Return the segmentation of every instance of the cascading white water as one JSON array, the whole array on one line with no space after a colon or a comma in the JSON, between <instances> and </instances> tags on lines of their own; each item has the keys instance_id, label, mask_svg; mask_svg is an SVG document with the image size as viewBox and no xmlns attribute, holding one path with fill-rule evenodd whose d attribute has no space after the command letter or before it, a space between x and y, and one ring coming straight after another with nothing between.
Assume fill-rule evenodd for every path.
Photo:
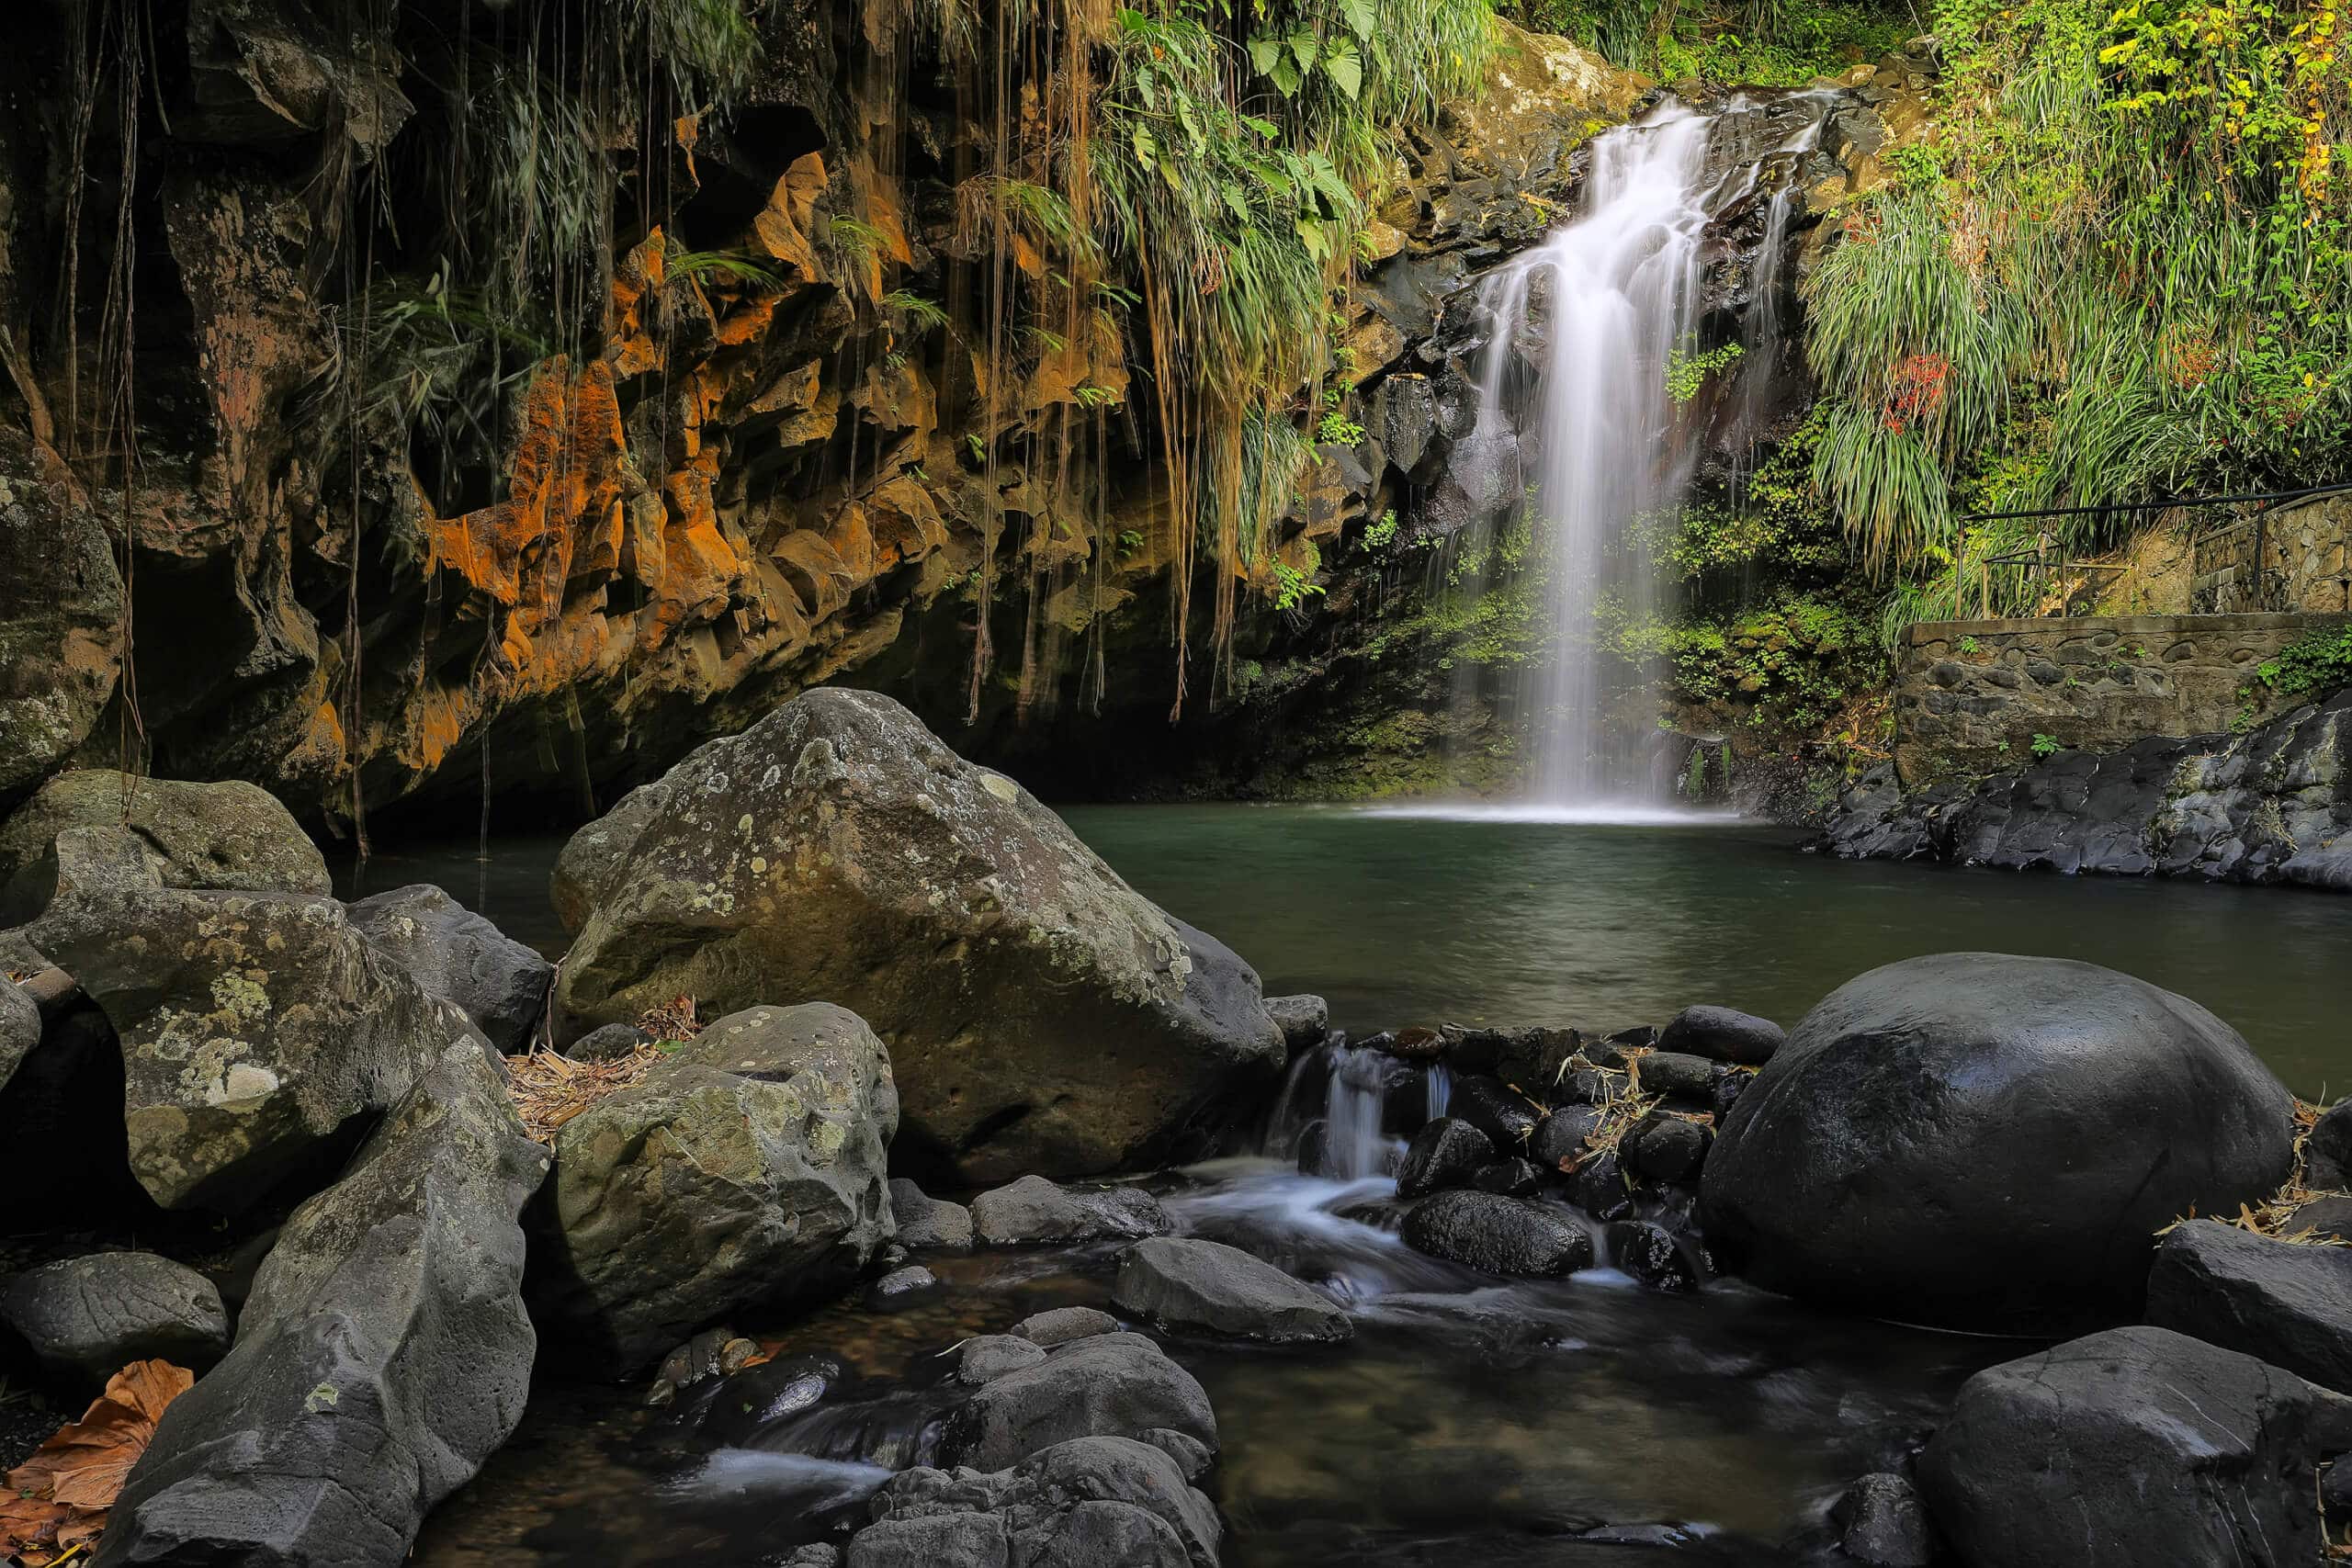
<instances>
[{"instance_id":1,"label":"cascading white water","mask_svg":"<svg viewBox=\"0 0 2352 1568\"><path fill-rule=\"evenodd\" d=\"M1477 427L1457 448L1457 460L1503 470L1513 460L1547 575L1553 651L1529 696L1532 792L1540 809L1573 814L1655 808L1655 785L1646 739L1635 725L1611 726L1599 639L1611 626L1649 620L1659 600L1655 569L1627 536L1631 522L1674 507L1689 486L1701 445L1669 393L1668 371L1676 350L1694 351L1707 228L1713 217L1757 190L1769 159L1783 177L1771 200L1757 286L1773 295L1742 334L1754 359L1737 394L1743 425L1769 401L1770 368L1779 356L1780 253L1787 247L1795 164L1818 141L1819 107L1794 138L1715 176L1709 174L1709 142L1727 118L1759 107L1737 99L1721 115L1703 115L1669 99L1641 121L1605 132L1592 142L1579 217L1483 280L1477 299L1490 330L1481 371Z\"/></svg>"},{"instance_id":2,"label":"cascading white water","mask_svg":"<svg viewBox=\"0 0 2352 1568\"><path fill-rule=\"evenodd\" d=\"M1327 1091L1325 1157L1329 1175L1344 1181L1384 1174L1394 1143L1383 1131L1390 1062L1381 1052L1341 1048L1332 1065Z\"/></svg>"}]
</instances>

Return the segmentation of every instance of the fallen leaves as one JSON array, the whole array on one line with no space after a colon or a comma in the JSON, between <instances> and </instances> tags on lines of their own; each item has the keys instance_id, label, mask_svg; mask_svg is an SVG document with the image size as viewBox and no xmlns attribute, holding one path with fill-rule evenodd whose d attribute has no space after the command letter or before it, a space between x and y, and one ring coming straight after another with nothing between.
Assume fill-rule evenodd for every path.
<instances>
[{"instance_id":1,"label":"fallen leaves","mask_svg":"<svg viewBox=\"0 0 2352 1568\"><path fill-rule=\"evenodd\" d=\"M118 1373L78 1421L63 1427L6 1477L5 1493L0 1493L0 1545L28 1568L45 1568L77 1553L97 1539L132 1467L145 1452L164 1409L195 1382L190 1371L161 1359L137 1362Z\"/></svg>"},{"instance_id":2,"label":"fallen leaves","mask_svg":"<svg viewBox=\"0 0 2352 1568\"><path fill-rule=\"evenodd\" d=\"M656 1044L643 1042L628 1055L599 1062L576 1061L547 1047L537 1049L525 1057L509 1059L510 1093L528 1137L551 1147L560 1128L603 1099L639 1082L664 1054Z\"/></svg>"}]
</instances>

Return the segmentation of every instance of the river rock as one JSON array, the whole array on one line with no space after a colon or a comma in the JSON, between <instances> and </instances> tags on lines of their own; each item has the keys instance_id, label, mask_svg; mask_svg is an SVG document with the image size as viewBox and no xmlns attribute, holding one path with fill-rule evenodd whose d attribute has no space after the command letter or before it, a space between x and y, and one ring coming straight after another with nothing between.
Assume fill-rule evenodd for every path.
<instances>
[{"instance_id":1,"label":"river rock","mask_svg":"<svg viewBox=\"0 0 2352 1568\"><path fill-rule=\"evenodd\" d=\"M963 1205L929 1197L913 1182L904 1179L892 1179L888 1186L899 1245L914 1249L968 1249L973 1244L975 1233L970 1211Z\"/></svg>"},{"instance_id":2,"label":"river rock","mask_svg":"<svg viewBox=\"0 0 2352 1568\"><path fill-rule=\"evenodd\" d=\"M527 1049L548 997L555 966L531 948L504 935L484 917L468 910L439 887L421 883L356 900L347 910L353 927L395 959L427 993L458 1004L497 1050L510 1054Z\"/></svg>"},{"instance_id":3,"label":"river rock","mask_svg":"<svg viewBox=\"0 0 2352 1568\"><path fill-rule=\"evenodd\" d=\"M565 1048L565 1055L575 1061L595 1063L624 1060L635 1055L640 1046L653 1043L652 1035L634 1023L615 1023L601 1026L582 1036Z\"/></svg>"},{"instance_id":4,"label":"river rock","mask_svg":"<svg viewBox=\"0 0 2352 1568\"><path fill-rule=\"evenodd\" d=\"M219 1292L212 1282L191 1269L153 1254L125 1251L93 1255L43 1265L12 1276L0 1288L0 1319L20 1337L47 1370L96 1385L136 1360L160 1358L200 1372L219 1360L230 1346L230 1325Z\"/></svg>"},{"instance_id":5,"label":"river rock","mask_svg":"<svg viewBox=\"0 0 2352 1568\"><path fill-rule=\"evenodd\" d=\"M1954 1326L2030 1328L2131 1311L2145 1283L2154 1232L2184 1212L2233 1212L2274 1191L2292 1166L2292 1100L2234 1032L2195 1003L2130 976L2079 962L1955 953L1890 964L1844 985L1808 1014L1735 1106L1703 1168L1703 1203L1709 1239L1759 1284L1838 1304Z\"/></svg>"},{"instance_id":6,"label":"river rock","mask_svg":"<svg viewBox=\"0 0 2352 1568\"><path fill-rule=\"evenodd\" d=\"M401 967L349 926L344 908L332 898L274 893L196 891L164 886L141 841L129 829L69 829L54 842L55 897L30 933L44 953L71 972L112 1022L121 1045L129 1164L141 1185L164 1208L240 1209L306 1158L326 1151L346 1126L397 1101L451 1042L476 1034L455 1005L426 995Z\"/></svg>"},{"instance_id":7,"label":"river rock","mask_svg":"<svg viewBox=\"0 0 2352 1568\"><path fill-rule=\"evenodd\" d=\"M1043 1364L1006 1374L983 1385L950 1415L939 1449L944 1461L986 1471L1003 1470L1052 1445L1082 1437L1130 1436L1159 1427L1179 1431L1215 1450L1218 1437L1214 1414L1199 1383L1142 1335L1122 1332L1086 1337L1054 1351Z\"/></svg>"},{"instance_id":8,"label":"river rock","mask_svg":"<svg viewBox=\"0 0 2352 1568\"><path fill-rule=\"evenodd\" d=\"M2288 1243L2211 1220L2192 1220L2171 1230L2159 1247L2148 1279L2145 1321L2258 1358L2339 1393L2352 1393L2352 1248Z\"/></svg>"},{"instance_id":9,"label":"river rock","mask_svg":"<svg viewBox=\"0 0 2352 1568\"><path fill-rule=\"evenodd\" d=\"M2324 1161L2334 1180L2313 1180L2313 1186L2339 1186L2344 1177L2352 1173L2352 1098L2339 1102L2318 1118L2307 1137L2307 1154L2314 1158L2314 1163Z\"/></svg>"},{"instance_id":10,"label":"river rock","mask_svg":"<svg viewBox=\"0 0 2352 1568\"><path fill-rule=\"evenodd\" d=\"M1119 1322L1109 1314L1082 1305L1045 1310L1017 1323L1010 1332L1044 1348L1055 1348L1082 1339L1119 1332Z\"/></svg>"},{"instance_id":11,"label":"river rock","mask_svg":"<svg viewBox=\"0 0 2352 1568\"><path fill-rule=\"evenodd\" d=\"M1576 1202L1596 1220L1611 1223L1633 1213L1632 1193L1618 1150L1611 1148L1585 1160L1578 1168L1571 1182L1571 1191Z\"/></svg>"},{"instance_id":12,"label":"river rock","mask_svg":"<svg viewBox=\"0 0 2352 1568\"><path fill-rule=\"evenodd\" d=\"M1567 1168L1584 1157L1586 1138L1598 1129L1602 1119L1601 1113L1589 1105L1564 1106L1552 1111L1539 1125L1529 1145L1532 1161L1542 1168L1553 1170Z\"/></svg>"},{"instance_id":13,"label":"river rock","mask_svg":"<svg viewBox=\"0 0 2352 1568\"><path fill-rule=\"evenodd\" d=\"M1699 1290L1710 1272L1693 1247L1657 1223L1629 1219L1609 1224L1606 1234L1611 1260L1615 1267L1647 1288L1671 1293L1686 1293Z\"/></svg>"},{"instance_id":14,"label":"river rock","mask_svg":"<svg viewBox=\"0 0 2352 1568\"><path fill-rule=\"evenodd\" d=\"M1706 1101L1726 1071L1721 1063L1701 1056L1679 1054L1659 1048L1634 1058L1634 1079L1637 1091L1644 1094L1679 1097Z\"/></svg>"},{"instance_id":15,"label":"river rock","mask_svg":"<svg viewBox=\"0 0 2352 1568\"><path fill-rule=\"evenodd\" d=\"M1659 1052L1688 1055L1737 1066L1762 1066L1786 1040L1786 1033L1778 1023L1726 1008L1713 1006L1694 1006L1675 1016L1657 1038Z\"/></svg>"},{"instance_id":16,"label":"river rock","mask_svg":"<svg viewBox=\"0 0 2352 1568\"><path fill-rule=\"evenodd\" d=\"M1041 1364L1046 1359L1046 1350L1034 1342L1013 1335L982 1335L965 1341L958 1351L957 1376L962 1382L977 1386L1010 1373Z\"/></svg>"},{"instance_id":17,"label":"river rock","mask_svg":"<svg viewBox=\"0 0 2352 1568\"><path fill-rule=\"evenodd\" d=\"M330 895L334 886L322 854L279 800L252 784L235 781L208 784L130 777L111 770L80 770L53 776L0 826L0 926L31 920L40 913L53 890L54 868L45 863L58 835L78 828L109 828L128 830L161 886L173 888Z\"/></svg>"},{"instance_id":18,"label":"river rock","mask_svg":"<svg viewBox=\"0 0 2352 1568\"><path fill-rule=\"evenodd\" d=\"M2343 1447L2348 1436L2340 1401L2277 1367L2156 1326L2133 1326L2103 1332L1978 1372L1962 1389L1951 1415L1920 1456L1919 1483L1938 1530L1968 1568L2299 1568L2316 1560L2321 1546L2315 1493L2320 1450Z\"/></svg>"},{"instance_id":19,"label":"river rock","mask_svg":"<svg viewBox=\"0 0 2352 1568\"><path fill-rule=\"evenodd\" d=\"M1590 1235L1565 1213L1527 1200L1473 1191L1444 1191L1420 1201L1407 1215L1401 1232L1407 1244L1425 1254L1498 1274L1558 1278L1592 1265L1593 1248Z\"/></svg>"},{"instance_id":20,"label":"river rock","mask_svg":"<svg viewBox=\"0 0 2352 1568\"><path fill-rule=\"evenodd\" d=\"M633 1085L594 1104L560 1129L541 1271L535 1266L536 1299L626 1366L638 1364L715 1318L754 1305L808 1300L848 1287L894 1231L884 1168L899 1113L889 1056L857 1015L828 1003L750 1008L714 1021Z\"/></svg>"},{"instance_id":21,"label":"river rock","mask_svg":"<svg viewBox=\"0 0 2352 1568\"><path fill-rule=\"evenodd\" d=\"M852 1539L846 1558L851 1568L1006 1568L1013 1562L1050 1568L1216 1568L1221 1529L1214 1505L1192 1487L1178 1462L1155 1446L1116 1436L1078 1438L1047 1448L1011 1469L991 1474L919 1468L891 1477L871 1501L876 1521Z\"/></svg>"},{"instance_id":22,"label":"river rock","mask_svg":"<svg viewBox=\"0 0 2352 1568\"><path fill-rule=\"evenodd\" d=\"M1267 1012L1282 1033L1287 1048L1292 1054L1321 1044L1329 1035L1329 1006L1324 998L1302 994L1267 998L1265 1005Z\"/></svg>"},{"instance_id":23,"label":"river rock","mask_svg":"<svg viewBox=\"0 0 2352 1568\"><path fill-rule=\"evenodd\" d=\"M1480 1167L1472 1176L1470 1186L1476 1190L1504 1195L1521 1196L1533 1192L1538 1186L1541 1173L1532 1163L1525 1159L1513 1157L1496 1161Z\"/></svg>"},{"instance_id":24,"label":"river rock","mask_svg":"<svg viewBox=\"0 0 2352 1568\"><path fill-rule=\"evenodd\" d=\"M969 1211L975 1235L989 1247L1062 1245L1135 1239L1167 1233L1174 1223L1158 1199L1139 1187L1122 1186L1095 1190L1069 1190L1042 1177L1030 1176L976 1197Z\"/></svg>"},{"instance_id":25,"label":"river rock","mask_svg":"<svg viewBox=\"0 0 2352 1568\"><path fill-rule=\"evenodd\" d=\"M1352 1337L1352 1323L1331 1301L1272 1265L1238 1248L1200 1238L1164 1236L1146 1240L1122 1253L1112 1299L1120 1309L1165 1331L1203 1333L1283 1345L1340 1343Z\"/></svg>"},{"instance_id":26,"label":"river rock","mask_svg":"<svg viewBox=\"0 0 2352 1568\"><path fill-rule=\"evenodd\" d=\"M555 901L578 937L562 968L559 1001L571 1029L635 1017L682 994L723 1010L777 994L826 997L856 1010L889 1040L905 1090L911 1156L940 1164L974 1185L1023 1173L1088 1174L1137 1163L1175 1142L1237 1093L1272 1081L1287 1055L1253 970L1220 943L1170 917L1130 888L1054 814L1006 777L959 760L898 704L873 693L821 688L795 698L744 732L706 745L574 837L558 863Z\"/></svg>"},{"instance_id":27,"label":"river rock","mask_svg":"<svg viewBox=\"0 0 2352 1568\"><path fill-rule=\"evenodd\" d=\"M2316 1237L2352 1240L2352 1197L2338 1194L2318 1198L2298 1207L2282 1227L2281 1234L2290 1236L2308 1232Z\"/></svg>"},{"instance_id":28,"label":"river rock","mask_svg":"<svg viewBox=\"0 0 2352 1568\"><path fill-rule=\"evenodd\" d=\"M1860 1477L1835 1506L1832 1517L1840 1529L1839 1548L1848 1558L1869 1568L1928 1568L1934 1559L1935 1543L1926 1509L1916 1487L1905 1476L1890 1472L1877 1472Z\"/></svg>"},{"instance_id":29,"label":"river rock","mask_svg":"<svg viewBox=\"0 0 2352 1568\"><path fill-rule=\"evenodd\" d=\"M1494 1146L1507 1154L1518 1154L1527 1147L1544 1108L1534 1103L1497 1078L1474 1074L1455 1078L1447 1109L1451 1118L1466 1122L1493 1141Z\"/></svg>"},{"instance_id":30,"label":"river rock","mask_svg":"<svg viewBox=\"0 0 2352 1568\"><path fill-rule=\"evenodd\" d=\"M1495 1145L1487 1135L1464 1120L1442 1116L1425 1124L1413 1137L1404 1155L1397 1175L1397 1195L1406 1198L1420 1197L1447 1187L1466 1185L1480 1168L1496 1157Z\"/></svg>"},{"instance_id":31,"label":"river rock","mask_svg":"<svg viewBox=\"0 0 2352 1568\"><path fill-rule=\"evenodd\" d=\"M14 800L71 758L98 727L116 689L122 658L122 590L109 525L114 507L93 502L49 443L36 440L21 420L0 425L0 558L18 565L0 577L0 800Z\"/></svg>"},{"instance_id":32,"label":"river rock","mask_svg":"<svg viewBox=\"0 0 2352 1568\"><path fill-rule=\"evenodd\" d=\"M17 985L0 973L0 1088L5 1088L14 1075L18 1065L40 1043L42 1032L42 1021L38 1004Z\"/></svg>"},{"instance_id":33,"label":"river rock","mask_svg":"<svg viewBox=\"0 0 2352 1568\"><path fill-rule=\"evenodd\" d=\"M1713 1137L1709 1129L1683 1118L1653 1111L1625 1133L1620 1144L1623 1159L1637 1176L1655 1181L1686 1181L1699 1176Z\"/></svg>"},{"instance_id":34,"label":"river rock","mask_svg":"<svg viewBox=\"0 0 2352 1568\"><path fill-rule=\"evenodd\" d=\"M518 1213L548 1170L548 1153L526 1137L485 1047L470 1037L447 1048L376 1129L339 1182L296 1208L260 1269L228 1358L169 1406L112 1511L98 1559L101 1563L397 1563L404 1559L425 1513L470 1477L511 1432L523 1413L537 1340L520 1294L526 1251Z\"/></svg>"},{"instance_id":35,"label":"river rock","mask_svg":"<svg viewBox=\"0 0 2352 1568\"><path fill-rule=\"evenodd\" d=\"M865 1303L872 1310L887 1312L901 1310L936 1295L941 1290L941 1282L930 1269L918 1265L909 1265L891 1269L871 1283L865 1292Z\"/></svg>"}]
</instances>

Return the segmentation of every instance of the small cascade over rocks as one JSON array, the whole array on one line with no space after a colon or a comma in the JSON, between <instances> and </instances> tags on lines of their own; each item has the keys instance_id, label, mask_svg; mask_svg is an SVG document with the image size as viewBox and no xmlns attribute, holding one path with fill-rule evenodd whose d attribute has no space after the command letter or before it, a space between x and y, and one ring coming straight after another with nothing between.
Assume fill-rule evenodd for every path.
<instances>
[{"instance_id":1,"label":"small cascade over rocks","mask_svg":"<svg viewBox=\"0 0 2352 1568\"><path fill-rule=\"evenodd\" d=\"M1662 585L1645 536L1675 513L1705 464L1736 493L1753 466L1753 450L1802 371L1793 362L1792 239L1803 210L1803 175L1844 94L1827 92L1736 96L1707 111L1668 96L1638 121L1603 132L1590 145L1578 216L1476 284L1473 329L1457 330L1452 345L1476 389L1475 423L1453 446L1430 520L1438 532L1463 532L1458 578L1477 593L1513 571L1540 571L1550 649L1517 696L1528 730L1528 790L1542 807L1572 813L1656 807L1688 758L1660 759L1647 713L1616 712L1626 696L1647 688L1650 672L1609 646L1617 631L1648 621L1660 606Z\"/></svg>"}]
</instances>

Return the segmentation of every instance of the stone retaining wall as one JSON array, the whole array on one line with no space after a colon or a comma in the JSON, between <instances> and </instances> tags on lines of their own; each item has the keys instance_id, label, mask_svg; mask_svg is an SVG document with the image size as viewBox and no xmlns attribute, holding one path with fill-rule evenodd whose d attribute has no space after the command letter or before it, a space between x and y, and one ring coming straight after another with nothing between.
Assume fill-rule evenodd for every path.
<instances>
[{"instance_id":1,"label":"stone retaining wall","mask_svg":"<svg viewBox=\"0 0 2352 1568\"><path fill-rule=\"evenodd\" d=\"M2014 619L1920 623L1907 631L1896 677L1895 769L1905 788L1941 779L2015 771L2035 760L2037 738L2047 737L2041 748L2111 751L2149 737L2183 737L2228 731L2248 705L2245 690L2260 662L2307 636L2345 624L2342 614L2265 614Z\"/></svg>"}]
</instances>

